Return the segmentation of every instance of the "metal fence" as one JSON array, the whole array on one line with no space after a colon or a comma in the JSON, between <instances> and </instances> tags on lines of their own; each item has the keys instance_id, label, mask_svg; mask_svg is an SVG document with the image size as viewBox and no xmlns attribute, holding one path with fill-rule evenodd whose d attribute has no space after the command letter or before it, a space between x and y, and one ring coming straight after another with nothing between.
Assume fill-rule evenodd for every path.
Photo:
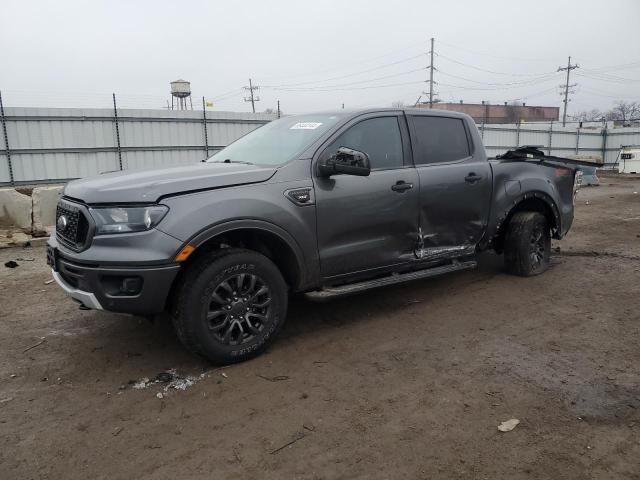
<instances>
[{"instance_id":1,"label":"metal fence","mask_svg":"<svg viewBox=\"0 0 640 480\"><path fill-rule=\"evenodd\" d=\"M0 114L2 130L0 134L0 185L15 185L41 183L60 183L68 180L116 170L186 164L196 162L215 152L246 133L276 118L274 114L195 111L124 109L79 109L6 107ZM488 155L494 155L519 146L527 145L538 146L548 153L560 156L583 155L604 159L605 166L613 166L621 146L640 144L640 128L614 128L610 125L582 126L573 123L563 127L558 122L524 123L516 124L478 124Z\"/></svg>"},{"instance_id":2,"label":"metal fence","mask_svg":"<svg viewBox=\"0 0 640 480\"><path fill-rule=\"evenodd\" d=\"M6 107L0 116L2 130L0 134L0 185L17 185L41 183L60 183L72 179L113 171L137 168L167 166L194 163L217 151L248 132L276 118L275 114L196 111L113 109L79 109Z\"/></svg>"}]
</instances>

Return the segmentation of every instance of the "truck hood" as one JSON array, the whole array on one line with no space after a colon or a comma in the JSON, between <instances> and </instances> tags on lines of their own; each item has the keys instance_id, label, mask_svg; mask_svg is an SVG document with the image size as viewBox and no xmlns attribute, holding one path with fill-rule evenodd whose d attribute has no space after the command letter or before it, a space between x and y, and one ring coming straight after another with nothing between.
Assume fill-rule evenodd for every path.
<instances>
[{"instance_id":1,"label":"truck hood","mask_svg":"<svg viewBox=\"0 0 640 480\"><path fill-rule=\"evenodd\" d=\"M194 191L220 188L266 181L275 174L276 169L244 164L206 163L157 169L125 171L104 174L73 181L65 186L64 195L81 200L88 204L105 203L149 203L158 201L161 197Z\"/></svg>"}]
</instances>

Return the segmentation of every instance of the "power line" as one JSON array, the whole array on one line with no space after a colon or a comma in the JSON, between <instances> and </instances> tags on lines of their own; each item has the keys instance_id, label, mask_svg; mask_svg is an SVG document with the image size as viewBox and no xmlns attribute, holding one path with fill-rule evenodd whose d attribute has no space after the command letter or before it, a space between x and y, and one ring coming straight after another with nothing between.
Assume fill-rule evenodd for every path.
<instances>
[{"instance_id":1,"label":"power line","mask_svg":"<svg viewBox=\"0 0 640 480\"><path fill-rule=\"evenodd\" d=\"M578 84L569 84L571 70L579 68L579 65L576 64L574 65L571 64L571 56L569 56L568 59L567 67L558 67L558 72L563 71L567 71L566 79L566 83L564 87L564 97L563 104L564 102L563 117L563 127L566 123L567 107L569 101L568 97L570 88L575 86Z\"/></svg>"},{"instance_id":2,"label":"power line","mask_svg":"<svg viewBox=\"0 0 640 480\"><path fill-rule=\"evenodd\" d=\"M590 74L592 75L581 73L576 73L576 75L586 78L613 83L621 83L619 84L640 82L640 79L632 79L620 77L615 76L606 74Z\"/></svg>"},{"instance_id":3,"label":"power line","mask_svg":"<svg viewBox=\"0 0 640 480\"><path fill-rule=\"evenodd\" d=\"M640 61L634 61L628 63L594 68L588 69L582 69L582 72L595 73L613 70L622 70L627 69L640 68Z\"/></svg>"},{"instance_id":4,"label":"power line","mask_svg":"<svg viewBox=\"0 0 640 480\"><path fill-rule=\"evenodd\" d=\"M482 55L495 58L509 60L527 61L534 62L547 62L547 59L538 59L518 57L514 57L500 56L484 52L480 52L475 50L472 50L439 40L440 43L450 47L471 53L478 55Z\"/></svg>"},{"instance_id":5,"label":"power line","mask_svg":"<svg viewBox=\"0 0 640 480\"><path fill-rule=\"evenodd\" d=\"M381 69L400 64L423 56L420 54L405 59L386 64L349 74L318 80L287 84L271 85L265 85L264 88L294 87L299 86L316 84L336 80L347 78L359 75Z\"/></svg>"},{"instance_id":6,"label":"power line","mask_svg":"<svg viewBox=\"0 0 640 480\"><path fill-rule=\"evenodd\" d=\"M422 44L422 42L417 42L392 51L388 53L355 62L350 62L347 64L343 64L329 69L325 69L293 75L294 76L288 75L287 78L298 78L327 73L345 69L345 67L350 68L354 66L357 66L372 62L376 60L394 55L400 52L404 52ZM271 77L267 77L268 80Z\"/></svg>"},{"instance_id":7,"label":"power line","mask_svg":"<svg viewBox=\"0 0 640 480\"><path fill-rule=\"evenodd\" d=\"M324 89L324 90L349 86L372 82L400 76L423 71L425 70L425 67L420 67L420 68L397 73L380 77L373 78L366 80L361 80L352 82L330 85L326 85L306 87L275 87L263 86L263 88L270 88L274 90L283 90L287 91L291 90L300 91L311 91L319 89Z\"/></svg>"},{"instance_id":8,"label":"power line","mask_svg":"<svg viewBox=\"0 0 640 480\"><path fill-rule=\"evenodd\" d=\"M499 75L518 76L528 77L545 75L557 72L534 73L532 74L518 73L514 73L500 72L482 68L477 66L460 61L442 54L437 54L439 58L442 58L456 64L470 68L480 71Z\"/></svg>"},{"instance_id":9,"label":"power line","mask_svg":"<svg viewBox=\"0 0 640 480\"><path fill-rule=\"evenodd\" d=\"M539 83L553 79L557 72L554 72L550 74L538 77L525 80L509 82L488 82L480 81L444 72L440 69L437 69L440 74L454 78L471 82L477 84L491 86L501 86L522 85L526 85Z\"/></svg>"},{"instance_id":10,"label":"power line","mask_svg":"<svg viewBox=\"0 0 640 480\"><path fill-rule=\"evenodd\" d=\"M332 88L316 87L304 89L294 88L285 88L273 89L278 90L290 92L309 93L338 91L359 90L381 88L391 87L396 86L407 85L424 84L424 79L419 81L406 82L387 84L383 85L363 86L358 87L336 88Z\"/></svg>"}]
</instances>

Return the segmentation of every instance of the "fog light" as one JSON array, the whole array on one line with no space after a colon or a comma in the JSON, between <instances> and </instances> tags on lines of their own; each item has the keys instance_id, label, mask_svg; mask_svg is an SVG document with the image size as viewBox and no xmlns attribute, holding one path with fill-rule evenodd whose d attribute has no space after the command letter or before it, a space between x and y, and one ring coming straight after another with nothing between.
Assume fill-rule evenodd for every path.
<instances>
[{"instance_id":1,"label":"fog light","mask_svg":"<svg viewBox=\"0 0 640 480\"><path fill-rule=\"evenodd\" d=\"M134 295L139 293L142 287L142 279L139 277L125 277L122 281L120 288L120 292L124 294L130 295Z\"/></svg>"}]
</instances>

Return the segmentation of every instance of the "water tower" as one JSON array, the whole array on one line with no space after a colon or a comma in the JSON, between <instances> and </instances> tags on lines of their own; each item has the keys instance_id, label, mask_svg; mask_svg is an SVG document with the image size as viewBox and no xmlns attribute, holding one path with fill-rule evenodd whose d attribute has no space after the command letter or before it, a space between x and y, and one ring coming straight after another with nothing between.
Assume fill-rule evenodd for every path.
<instances>
[{"instance_id":1,"label":"water tower","mask_svg":"<svg viewBox=\"0 0 640 480\"><path fill-rule=\"evenodd\" d=\"M182 79L180 79L170 82L172 99L171 107L172 111L174 108L174 99L176 100L176 104L175 109L180 110L187 110L187 99L189 100L190 108L193 111L193 106L191 97L190 82Z\"/></svg>"}]
</instances>

